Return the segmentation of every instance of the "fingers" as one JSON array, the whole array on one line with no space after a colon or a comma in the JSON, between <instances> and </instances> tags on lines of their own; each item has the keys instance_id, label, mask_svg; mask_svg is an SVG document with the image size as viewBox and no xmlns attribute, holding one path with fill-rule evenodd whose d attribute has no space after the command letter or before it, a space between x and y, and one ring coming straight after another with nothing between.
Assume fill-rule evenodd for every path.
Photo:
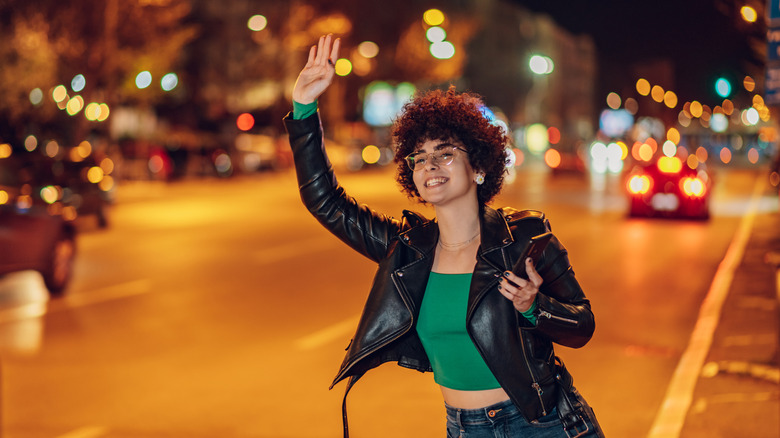
<instances>
[{"instance_id":1,"label":"fingers","mask_svg":"<svg viewBox=\"0 0 780 438\"><path fill-rule=\"evenodd\" d=\"M314 45L310 49L308 56L307 62L305 66L305 68L310 68L314 63L315 62L316 48Z\"/></svg>"},{"instance_id":2,"label":"fingers","mask_svg":"<svg viewBox=\"0 0 780 438\"><path fill-rule=\"evenodd\" d=\"M526 268L526 272L528 276L530 282L532 282L537 289L541 284L542 284L543 280L536 270L530 257L525 260Z\"/></svg>"},{"instance_id":3,"label":"fingers","mask_svg":"<svg viewBox=\"0 0 780 438\"><path fill-rule=\"evenodd\" d=\"M329 46L330 44L330 35L325 36L321 36L318 41L315 60L315 65L320 65L324 63L326 55L323 55L326 44Z\"/></svg>"},{"instance_id":4,"label":"fingers","mask_svg":"<svg viewBox=\"0 0 780 438\"><path fill-rule=\"evenodd\" d=\"M330 54L329 61L332 65L335 65L335 62L338 58L338 54L340 46L340 38L336 38L333 44L333 47Z\"/></svg>"}]
</instances>

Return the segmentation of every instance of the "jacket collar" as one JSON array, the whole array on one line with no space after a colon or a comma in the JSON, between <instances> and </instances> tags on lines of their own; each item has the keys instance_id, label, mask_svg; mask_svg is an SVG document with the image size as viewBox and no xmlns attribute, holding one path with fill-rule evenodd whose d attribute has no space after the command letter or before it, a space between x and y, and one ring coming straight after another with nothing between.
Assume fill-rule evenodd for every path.
<instances>
[{"instance_id":1,"label":"jacket collar","mask_svg":"<svg viewBox=\"0 0 780 438\"><path fill-rule=\"evenodd\" d=\"M439 237L439 229L436 220L424 219L421 215L405 210L404 215L411 226L408 230L400 234L401 241L418 252L420 256L432 254ZM481 236L480 255L485 256L494 251L505 247L513 243L513 238L508 225L501 212L492 208L485 206L481 215Z\"/></svg>"}]
</instances>

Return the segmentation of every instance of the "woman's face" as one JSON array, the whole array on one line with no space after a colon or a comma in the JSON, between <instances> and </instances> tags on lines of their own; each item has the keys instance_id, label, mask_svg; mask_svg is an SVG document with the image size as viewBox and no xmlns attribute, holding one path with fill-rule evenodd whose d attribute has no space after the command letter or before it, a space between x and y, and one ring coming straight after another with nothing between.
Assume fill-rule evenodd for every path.
<instances>
[{"instance_id":1,"label":"woman's face","mask_svg":"<svg viewBox=\"0 0 780 438\"><path fill-rule=\"evenodd\" d=\"M454 201L469 200L473 198L476 205L477 197L477 186L475 182L476 173L469 162L465 146L458 140L426 140L415 152L414 157L418 164L413 173L413 179L416 187L422 199L434 206L443 206Z\"/></svg>"}]
</instances>

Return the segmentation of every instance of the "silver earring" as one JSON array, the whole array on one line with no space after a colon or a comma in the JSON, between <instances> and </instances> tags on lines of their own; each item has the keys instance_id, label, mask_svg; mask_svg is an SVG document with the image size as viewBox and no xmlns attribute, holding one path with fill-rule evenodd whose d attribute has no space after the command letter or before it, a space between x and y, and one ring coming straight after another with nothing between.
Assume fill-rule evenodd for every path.
<instances>
[{"instance_id":1,"label":"silver earring","mask_svg":"<svg viewBox=\"0 0 780 438\"><path fill-rule=\"evenodd\" d=\"M477 174L475 178L475 182L479 185L482 185L485 181L485 175L480 173L481 174Z\"/></svg>"}]
</instances>

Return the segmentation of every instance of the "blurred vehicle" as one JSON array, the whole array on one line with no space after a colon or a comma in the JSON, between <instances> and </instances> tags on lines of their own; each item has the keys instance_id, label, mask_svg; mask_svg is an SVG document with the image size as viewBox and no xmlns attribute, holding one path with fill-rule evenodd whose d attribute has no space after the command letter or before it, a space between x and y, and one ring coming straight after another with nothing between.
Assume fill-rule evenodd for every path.
<instances>
[{"instance_id":1,"label":"blurred vehicle","mask_svg":"<svg viewBox=\"0 0 780 438\"><path fill-rule=\"evenodd\" d=\"M709 207L709 201L712 184L710 176L701 164L694 170L678 157L668 157L664 156L651 161L639 163L632 168L628 173L626 181L626 188L630 201L629 216L634 217L650 217L708 219L710 214Z\"/></svg>"},{"instance_id":2,"label":"blurred vehicle","mask_svg":"<svg viewBox=\"0 0 780 438\"><path fill-rule=\"evenodd\" d=\"M74 224L67 216L69 210L56 203L48 204L42 197L49 196L47 192L53 190L48 187L42 188L38 191L28 183L19 188L0 185L0 276L19 271L32 270L39 271L51 295L60 295L64 292L70 280L76 249L75 237L76 233Z\"/></svg>"}]
</instances>

